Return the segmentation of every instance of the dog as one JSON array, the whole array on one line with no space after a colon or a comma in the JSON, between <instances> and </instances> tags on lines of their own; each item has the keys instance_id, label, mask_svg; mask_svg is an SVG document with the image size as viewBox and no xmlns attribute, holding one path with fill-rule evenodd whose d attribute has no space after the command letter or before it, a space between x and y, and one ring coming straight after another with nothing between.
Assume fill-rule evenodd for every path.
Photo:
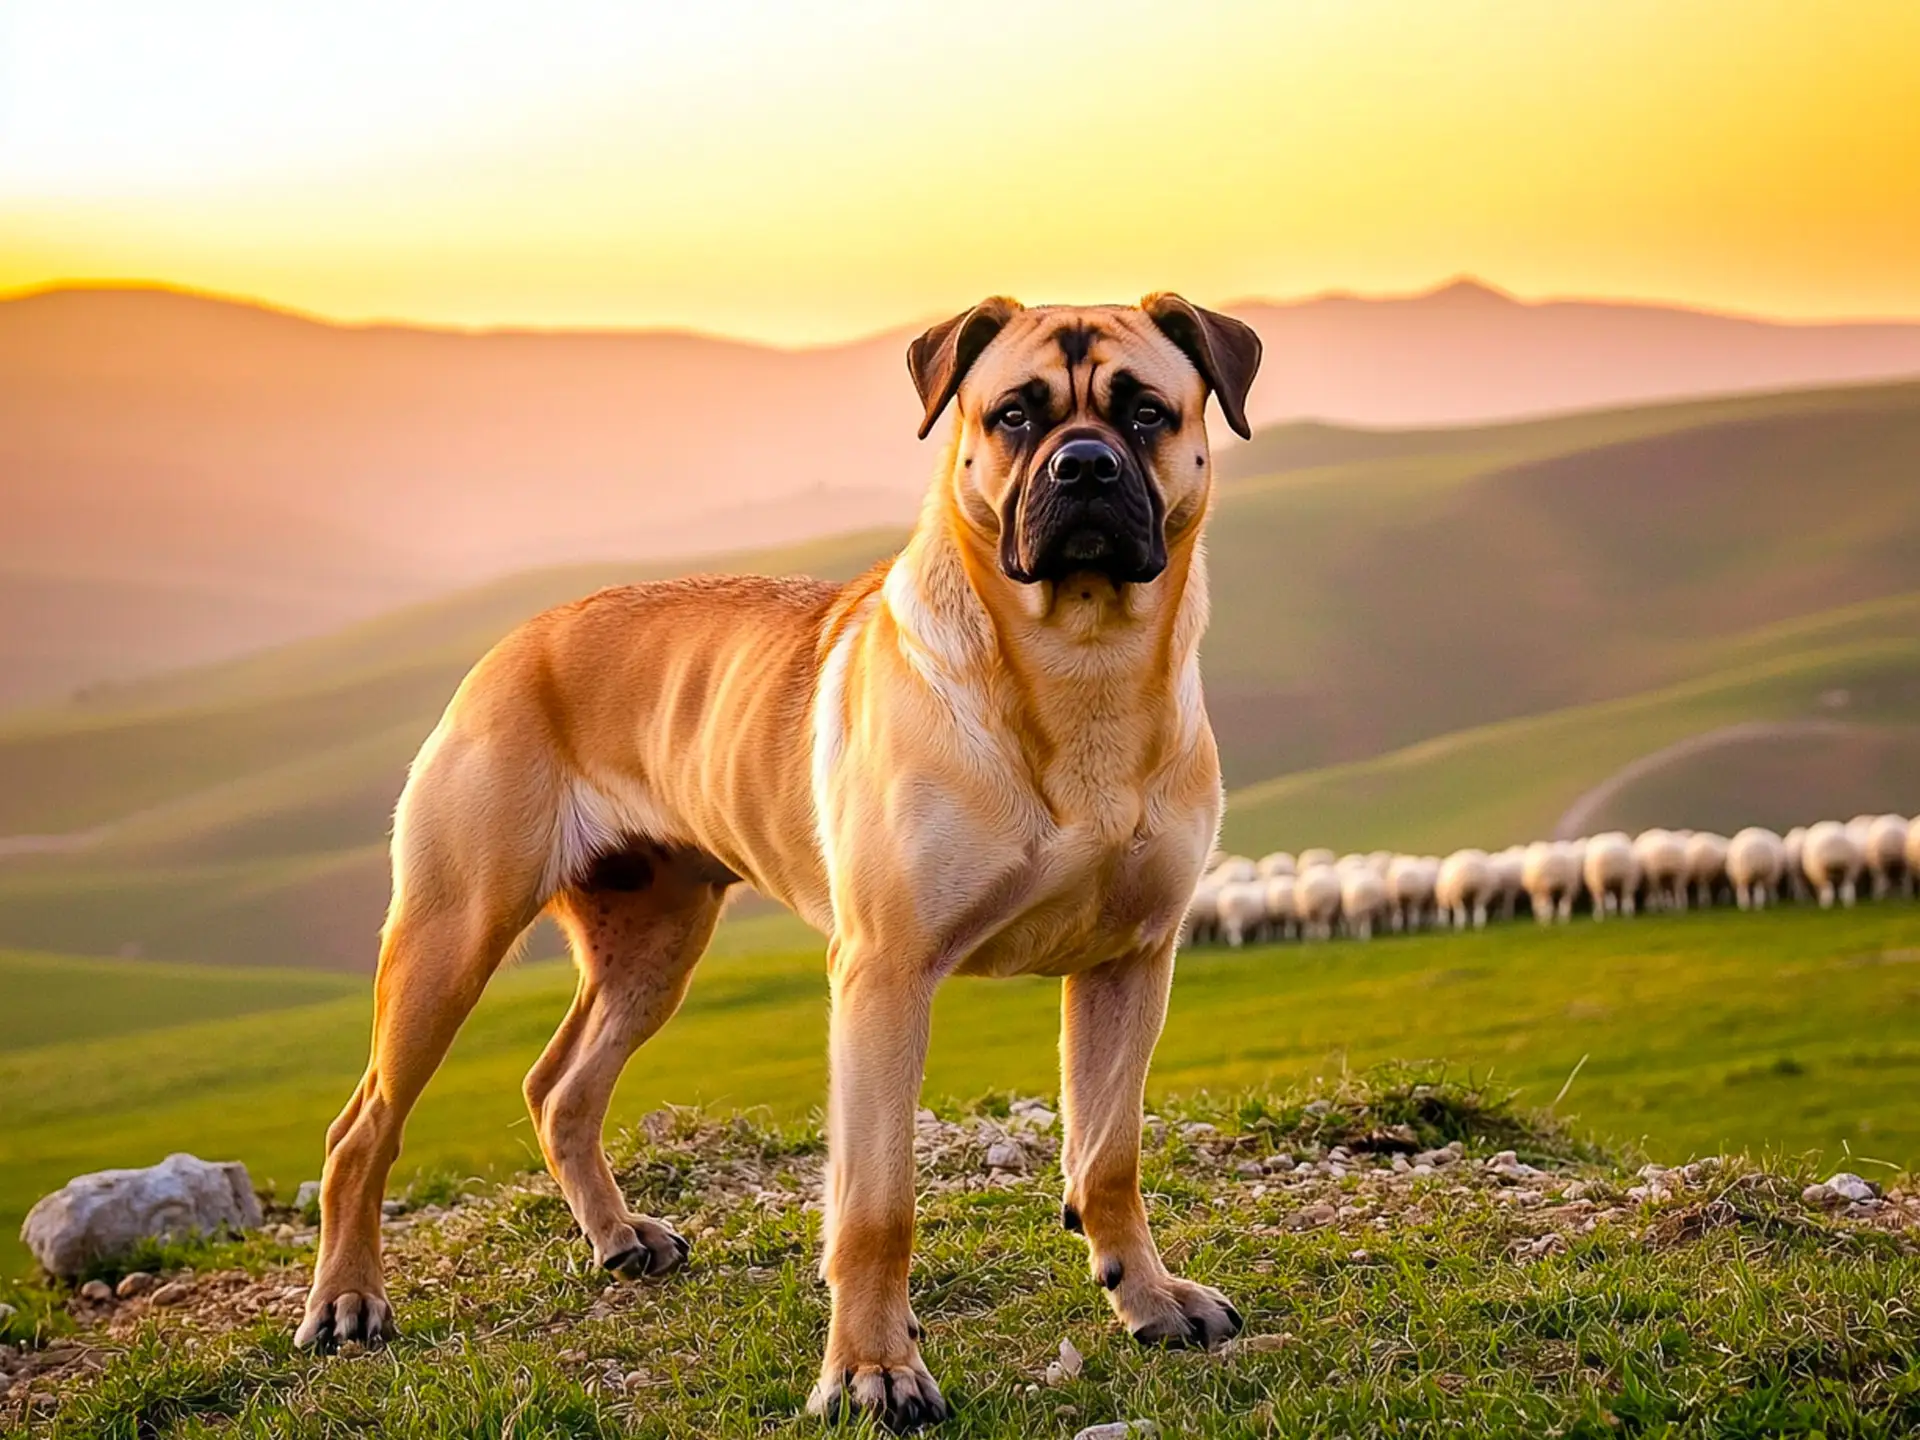
<instances>
[{"instance_id":1,"label":"dog","mask_svg":"<svg viewBox=\"0 0 1920 1440\"><path fill-rule=\"evenodd\" d=\"M609 589L526 622L475 665L414 761L395 815L391 907L382 932L370 1057L363 1079L327 1134L317 1266L296 1341L322 1349L394 1335L380 1256L380 1201L406 1118L497 966L542 912L564 928L579 972L575 1000L523 1087L544 1156L599 1264L623 1279L662 1276L688 1261L688 1241L625 1204L601 1147L604 1118L623 1063L676 1012L732 884L745 880L827 934L831 1002L829 1127L822 1268L833 1306L813 1412L867 1411L894 1430L944 1419L948 1407L924 1362L907 1291L915 1208L914 1131L935 988L950 974L1063 977L1063 1223L1088 1243L1091 1271L1121 1322L1144 1343L1215 1345L1239 1331L1241 1318L1221 1292L1171 1274L1151 1238L1137 1178L1145 1080L1167 1005L1178 933L1223 809L1217 751L1203 703L1198 654L1209 606L1201 537L1214 491L1204 412L1210 394L1241 437L1261 343L1249 327L1168 293L1129 306L1033 307L993 297L918 337L907 358L923 407L922 440L952 404L952 437L903 552L848 584L750 577L703 577Z\"/></svg>"}]
</instances>

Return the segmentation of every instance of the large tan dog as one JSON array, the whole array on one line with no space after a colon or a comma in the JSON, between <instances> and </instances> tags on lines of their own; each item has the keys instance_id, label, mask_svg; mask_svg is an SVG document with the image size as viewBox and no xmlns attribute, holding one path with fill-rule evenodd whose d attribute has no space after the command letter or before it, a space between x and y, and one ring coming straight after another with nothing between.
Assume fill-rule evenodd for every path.
<instances>
[{"instance_id":1,"label":"large tan dog","mask_svg":"<svg viewBox=\"0 0 1920 1440\"><path fill-rule=\"evenodd\" d=\"M1196 653L1209 612L1200 536L1212 495L1204 406L1211 390L1238 434L1261 346L1250 328L1166 294L1137 307L1031 308L997 297L924 334L908 353L928 429L957 400L955 434L905 551L848 585L758 578L701 578L609 590L530 620L474 667L416 760L398 808L369 1067L327 1138L319 1259L298 1341L321 1347L393 1334L380 1257L380 1200L407 1115L503 956L543 910L567 930L580 973L574 1004L524 1087L547 1162L601 1264L629 1279L666 1273L687 1259L687 1241L625 1205L602 1151L602 1123L622 1065L677 1009L731 884L743 878L829 934L831 1096L823 1269L834 1308L813 1410L868 1409L897 1429L943 1418L947 1406L922 1360L907 1286L914 1225L914 1126L935 988L950 974L1063 976L1064 1223L1089 1241L1092 1271L1122 1322L1143 1341L1210 1344L1234 1334L1241 1320L1221 1293L1169 1274L1152 1241L1137 1181L1143 1086L1168 1001L1177 930L1217 828L1222 791Z\"/></svg>"}]
</instances>

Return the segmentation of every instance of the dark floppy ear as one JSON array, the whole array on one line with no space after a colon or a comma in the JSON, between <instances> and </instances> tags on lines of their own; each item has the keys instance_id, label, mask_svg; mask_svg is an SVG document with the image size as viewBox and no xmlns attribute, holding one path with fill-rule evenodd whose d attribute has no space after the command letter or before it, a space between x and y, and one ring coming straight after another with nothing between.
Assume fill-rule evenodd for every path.
<instances>
[{"instance_id":1,"label":"dark floppy ear","mask_svg":"<svg viewBox=\"0 0 1920 1440\"><path fill-rule=\"evenodd\" d=\"M1188 356L1216 396L1223 413L1233 431L1243 439L1252 437L1244 406L1262 357L1262 343L1253 328L1231 317L1193 305L1177 294L1161 292L1143 298L1141 308L1167 337Z\"/></svg>"},{"instance_id":2,"label":"dark floppy ear","mask_svg":"<svg viewBox=\"0 0 1920 1440\"><path fill-rule=\"evenodd\" d=\"M1017 301L998 296L986 299L968 311L929 329L910 344L907 355L908 367L926 410L918 436L924 440L956 392L974 362L1009 320L1023 308Z\"/></svg>"}]
</instances>

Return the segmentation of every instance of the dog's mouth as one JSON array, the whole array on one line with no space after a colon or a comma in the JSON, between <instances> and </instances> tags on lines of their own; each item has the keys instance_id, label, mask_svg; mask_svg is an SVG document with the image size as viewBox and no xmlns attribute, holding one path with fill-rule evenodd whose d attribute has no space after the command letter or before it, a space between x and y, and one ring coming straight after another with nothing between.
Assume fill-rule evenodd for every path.
<instances>
[{"instance_id":1,"label":"dog's mouth","mask_svg":"<svg viewBox=\"0 0 1920 1440\"><path fill-rule=\"evenodd\" d=\"M1078 575L1095 574L1117 585L1150 583L1167 567L1163 501L1137 465L1116 446L1085 444L1079 454L1087 458L1077 466L1071 440L1036 458L1030 472L1010 490L1002 515L1000 556L1003 572L1018 583L1060 582Z\"/></svg>"}]
</instances>

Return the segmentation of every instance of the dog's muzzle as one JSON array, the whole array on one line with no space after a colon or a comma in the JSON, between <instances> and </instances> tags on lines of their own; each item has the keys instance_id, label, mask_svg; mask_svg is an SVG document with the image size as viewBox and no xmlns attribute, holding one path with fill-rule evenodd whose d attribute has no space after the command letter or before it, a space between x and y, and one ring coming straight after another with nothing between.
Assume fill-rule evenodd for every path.
<instances>
[{"instance_id":1,"label":"dog's muzzle","mask_svg":"<svg viewBox=\"0 0 1920 1440\"><path fill-rule=\"evenodd\" d=\"M1076 574L1095 573L1115 583L1144 583L1155 579L1166 567L1163 505L1157 492L1128 451L1100 434L1084 431L1062 434L1051 448L1037 453L1025 481L1015 486L1002 518L1001 565L1007 576L1019 582L1059 581Z\"/></svg>"}]
</instances>

